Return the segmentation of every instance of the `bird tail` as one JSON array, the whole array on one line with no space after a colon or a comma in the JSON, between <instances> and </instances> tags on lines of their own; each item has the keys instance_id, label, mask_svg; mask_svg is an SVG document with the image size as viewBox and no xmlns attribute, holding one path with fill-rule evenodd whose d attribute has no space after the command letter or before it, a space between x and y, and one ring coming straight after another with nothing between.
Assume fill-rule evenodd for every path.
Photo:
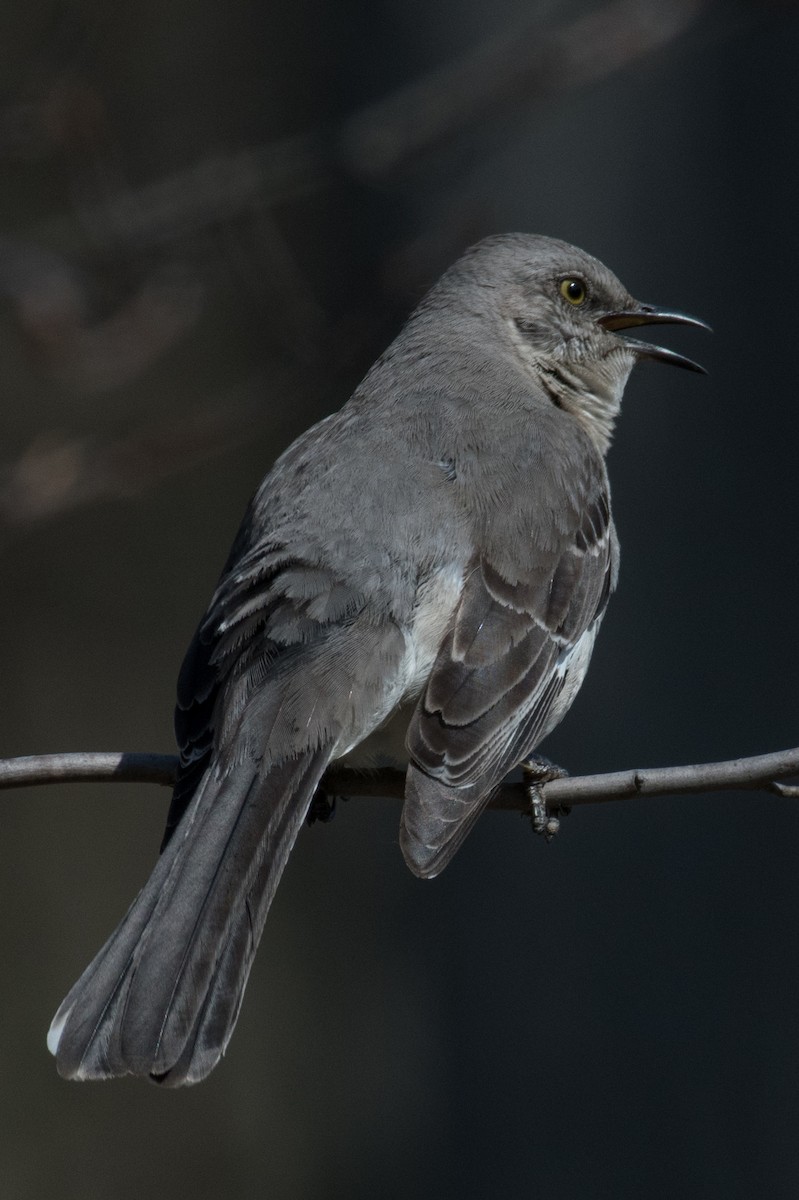
<instances>
[{"instance_id":1,"label":"bird tail","mask_svg":"<svg viewBox=\"0 0 799 1200\"><path fill-rule=\"evenodd\" d=\"M331 751L331 746L303 753L265 769L240 763L221 779L210 768L145 886L114 933L70 991L53 1020L47 1043L64 1078L97 1079L129 1074L148 1077L171 1087L198 1082L211 1071L225 1051L237 1019L248 976L272 898Z\"/></svg>"}]
</instances>

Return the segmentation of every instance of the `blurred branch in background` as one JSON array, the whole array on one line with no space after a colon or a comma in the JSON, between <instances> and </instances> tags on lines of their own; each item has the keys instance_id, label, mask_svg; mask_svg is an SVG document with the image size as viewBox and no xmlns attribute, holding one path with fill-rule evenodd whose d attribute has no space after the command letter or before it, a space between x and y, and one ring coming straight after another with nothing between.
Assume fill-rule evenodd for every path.
<instances>
[{"instance_id":1,"label":"blurred branch in background","mask_svg":"<svg viewBox=\"0 0 799 1200\"><path fill-rule=\"evenodd\" d=\"M97 501L131 499L169 478L244 444L263 415L265 396L276 394L288 405L299 400L299 392L316 384L311 374L277 369L232 387L225 395L197 403L188 414L143 423L121 437L78 436L51 430L35 438L15 461L0 465L0 548L27 530L64 513ZM279 427L282 421L273 417L273 424Z\"/></svg>"},{"instance_id":2,"label":"blurred branch in background","mask_svg":"<svg viewBox=\"0 0 799 1200\"><path fill-rule=\"evenodd\" d=\"M651 768L577 777L560 777L539 786L546 805L556 808L646 796L693 794L719 790L763 791L785 797L799 797L799 787L778 781L799 774L799 747L769 754L721 762L662 768ZM75 752L0 760L0 789L64 782L142 782L173 786L179 759L171 755L104 752ZM359 772L336 765L327 771L320 786L328 795L404 797L405 772L394 770ZM529 790L524 782L505 782L494 796L489 807L521 811L530 810Z\"/></svg>"},{"instance_id":3,"label":"blurred branch in background","mask_svg":"<svg viewBox=\"0 0 799 1200\"><path fill-rule=\"evenodd\" d=\"M135 191L125 191L82 205L77 215L88 234L141 250L167 245L217 225L237 220L265 206L273 208L330 184L334 171L346 170L369 179L402 169L410 159L483 120L526 105L545 102L552 94L577 89L622 69L659 50L684 33L715 0L613 0L576 21L547 30L538 15L499 33L467 54L354 114L335 130L323 129L234 154L217 156ZM66 233L65 218L42 226L36 233L46 241Z\"/></svg>"},{"instance_id":4,"label":"blurred branch in background","mask_svg":"<svg viewBox=\"0 0 799 1200\"><path fill-rule=\"evenodd\" d=\"M678 39L714 0L611 0L570 21L546 25L540 12L494 34L465 53L356 112L338 124L235 153L210 155L194 165L140 187L129 187L112 133L112 110L85 68L91 53L72 24L51 34L53 45L23 98L0 109L0 155L30 161L54 156L68 180L69 211L30 224L21 235L0 237L0 293L9 303L34 367L68 394L97 395L122 389L150 369L196 327L217 286L220 254L227 270L269 292L269 334L291 366L282 372L280 401L310 382L332 381L356 356L378 319L374 312L326 314L275 217L275 209L339 184L342 177L377 185L465 131L624 69ZM242 417L257 410L204 399L191 417L147 426L131 411L132 431L109 440L51 432L33 440L18 460L0 469L0 528L20 530L82 504L141 491L173 473L228 449L242 435ZM399 286L441 268L467 232L455 228L384 251L390 277ZM260 405L261 421L271 407Z\"/></svg>"},{"instance_id":5,"label":"blurred branch in background","mask_svg":"<svg viewBox=\"0 0 799 1200\"><path fill-rule=\"evenodd\" d=\"M49 432L38 437L15 462L0 468L0 546L13 531L27 528L67 511L103 499L126 499L239 443L246 433L245 416L254 409L241 402L196 410L189 421L165 421L132 431L127 437L107 440Z\"/></svg>"},{"instance_id":6,"label":"blurred branch in background","mask_svg":"<svg viewBox=\"0 0 799 1200\"><path fill-rule=\"evenodd\" d=\"M0 236L0 295L11 302L21 335L40 368L61 384L87 395L119 388L137 377L164 353L196 322L202 308L203 287L181 271L161 267L151 269L105 320L91 320L90 279L61 256L20 239Z\"/></svg>"},{"instance_id":7,"label":"blurred branch in background","mask_svg":"<svg viewBox=\"0 0 799 1200\"><path fill-rule=\"evenodd\" d=\"M543 102L556 93L579 88L622 69L655 52L683 34L714 0L613 0L574 21L546 30L538 14L498 33L467 54L399 90L347 120L336 141L346 165L366 177L379 177L402 168L408 160L482 121L524 106Z\"/></svg>"}]
</instances>

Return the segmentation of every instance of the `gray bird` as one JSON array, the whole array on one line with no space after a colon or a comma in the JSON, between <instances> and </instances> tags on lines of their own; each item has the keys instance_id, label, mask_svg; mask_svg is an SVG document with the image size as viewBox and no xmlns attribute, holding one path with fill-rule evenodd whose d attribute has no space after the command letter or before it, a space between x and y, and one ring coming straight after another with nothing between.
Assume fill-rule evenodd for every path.
<instances>
[{"instance_id":1,"label":"gray bird","mask_svg":"<svg viewBox=\"0 0 799 1200\"><path fill-rule=\"evenodd\" d=\"M52 1023L48 1043L63 1077L85 1079L133 1074L173 1086L200 1081L215 1067L231 1037L269 905L323 773L334 759L356 767L408 766L399 841L407 864L418 876L433 877L447 865L501 781L562 719L580 687L617 572L618 556L605 461L624 386L636 361L646 358L702 370L679 354L621 335L629 327L654 323L703 324L690 317L639 304L603 264L567 243L537 236L509 235L486 239L466 252L431 290L343 408L306 432L280 457L250 504L210 606L189 648L179 677L176 722L181 761L160 858L127 915L67 996Z\"/></svg>"}]
</instances>

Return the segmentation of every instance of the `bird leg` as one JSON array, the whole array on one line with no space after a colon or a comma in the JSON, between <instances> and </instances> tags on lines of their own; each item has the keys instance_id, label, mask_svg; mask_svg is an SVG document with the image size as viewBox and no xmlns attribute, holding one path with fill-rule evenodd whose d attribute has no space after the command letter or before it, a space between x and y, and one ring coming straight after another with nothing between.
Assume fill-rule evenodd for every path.
<instances>
[{"instance_id":1,"label":"bird leg","mask_svg":"<svg viewBox=\"0 0 799 1200\"><path fill-rule=\"evenodd\" d=\"M555 806L550 810L544 797L544 785L553 780L566 777L569 773L542 755L533 755L521 764L530 805L530 814L534 832L545 837L548 843L560 830L560 816L568 815L570 808L563 806Z\"/></svg>"},{"instance_id":2,"label":"bird leg","mask_svg":"<svg viewBox=\"0 0 799 1200\"><path fill-rule=\"evenodd\" d=\"M306 822L309 827L317 821L321 823L326 823L333 819L335 814L337 795L329 795L320 785L314 793L306 817Z\"/></svg>"}]
</instances>

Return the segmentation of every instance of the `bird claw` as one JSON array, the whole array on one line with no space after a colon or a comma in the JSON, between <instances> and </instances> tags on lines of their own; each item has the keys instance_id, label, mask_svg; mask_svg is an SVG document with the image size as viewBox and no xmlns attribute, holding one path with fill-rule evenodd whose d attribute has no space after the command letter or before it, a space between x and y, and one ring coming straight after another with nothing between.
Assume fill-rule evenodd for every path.
<instances>
[{"instance_id":1,"label":"bird claw","mask_svg":"<svg viewBox=\"0 0 799 1200\"><path fill-rule=\"evenodd\" d=\"M547 842L551 841L560 830L560 817L569 814L570 808L563 806L553 806L550 810L544 797L543 785L554 780L566 777L568 772L542 756L536 755L521 764L530 805L530 813L533 829L536 834L544 836Z\"/></svg>"}]
</instances>

